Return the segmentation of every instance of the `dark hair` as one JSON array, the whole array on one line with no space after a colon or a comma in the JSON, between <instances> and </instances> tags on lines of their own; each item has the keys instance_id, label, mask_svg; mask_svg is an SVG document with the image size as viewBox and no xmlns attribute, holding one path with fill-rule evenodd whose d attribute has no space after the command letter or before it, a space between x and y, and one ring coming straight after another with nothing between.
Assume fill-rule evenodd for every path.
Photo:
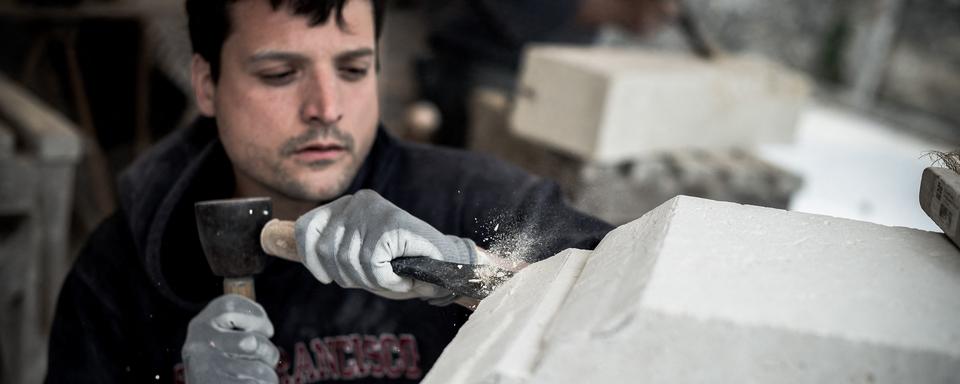
<instances>
[{"instance_id":1,"label":"dark hair","mask_svg":"<svg viewBox=\"0 0 960 384\"><path fill-rule=\"evenodd\" d=\"M212 77L215 83L219 77L222 47L231 30L229 7L238 0L186 0L189 33L193 51L205 59L210 65ZM268 0L275 11L282 6L289 8L294 14L308 17L311 27L326 23L333 13L337 24L341 28L345 28L345 21L343 15L343 8L349 0ZM370 0L373 10L375 36L378 41L382 28L384 16L384 0Z\"/></svg>"}]
</instances>

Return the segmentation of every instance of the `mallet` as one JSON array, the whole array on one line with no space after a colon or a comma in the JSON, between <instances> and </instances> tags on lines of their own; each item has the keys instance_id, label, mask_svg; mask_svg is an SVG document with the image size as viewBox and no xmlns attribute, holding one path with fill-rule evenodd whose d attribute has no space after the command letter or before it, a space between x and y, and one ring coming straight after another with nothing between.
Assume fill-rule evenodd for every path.
<instances>
[{"instance_id":1,"label":"mallet","mask_svg":"<svg viewBox=\"0 0 960 384\"><path fill-rule=\"evenodd\" d=\"M246 199L230 199L199 202L195 204L195 212L200 241L208 262L214 274L223 277L224 292L228 294L239 294L255 301L255 293L253 275L260 273L264 269L267 256L260 246L260 233L265 224L272 219L272 206L270 198L250 198Z\"/></svg>"}]
</instances>

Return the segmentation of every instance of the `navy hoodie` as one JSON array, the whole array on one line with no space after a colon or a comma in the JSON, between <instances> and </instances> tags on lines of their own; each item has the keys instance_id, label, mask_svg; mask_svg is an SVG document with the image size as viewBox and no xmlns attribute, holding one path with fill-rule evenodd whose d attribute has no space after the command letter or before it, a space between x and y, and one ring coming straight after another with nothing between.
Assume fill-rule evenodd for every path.
<instances>
[{"instance_id":1,"label":"navy hoodie","mask_svg":"<svg viewBox=\"0 0 960 384\"><path fill-rule=\"evenodd\" d=\"M156 145L119 178L120 208L89 237L60 292L50 343L47 383L167 383L184 382L180 353L189 321L211 300L222 294L222 280L212 274L200 247L192 206L198 201L231 197L234 186L232 167L217 137L214 120L202 118L189 128L176 132ZM607 224L574 211L562 202L555 184L530 175L508 164L476 154L402 142L379 129L371 152L346 193L369 188L444 233L473 239L479 245L496 253L536 261L571 247L592 249L610 228ZM459 306L435 307L420 300L392 301L363 291L321 284L301 265L272 257L263 273L256 276L257 297L275 326L273 341L281 351L281 361L277 369L282 382L417 382L424 376L470 313Z\"/></svg>"}]
</instances>

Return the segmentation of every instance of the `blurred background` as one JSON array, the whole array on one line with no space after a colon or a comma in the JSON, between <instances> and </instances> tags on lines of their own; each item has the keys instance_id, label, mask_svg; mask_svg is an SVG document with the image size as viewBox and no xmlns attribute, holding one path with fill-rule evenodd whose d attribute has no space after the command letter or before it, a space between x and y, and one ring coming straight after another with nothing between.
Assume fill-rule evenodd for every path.
<instances>
[{"instance_id":1,"label":"blurred background","mask_svg":"<svg viewBox=\"0 0 960 384\"><path fill-rule=\"evenodd\" d=\"M571 205L616 224L626 223L678 194L850 218L888 225L940 231L917 205L920 173L932 163L926 151L957 149L960 138L960 0L689 0L685 1L623 0L540 1L516 0L390 0L380 48L382 119L389 131L406 139L489 153L559 182ZM196 115L189 86L190 51L182 0L0 0L0 159L0 360L0 383L39 382L45 367L46 336L60 284L84 238L115 208L115 177L151 144L191 122Z\"/></svg>"}]
</instances>

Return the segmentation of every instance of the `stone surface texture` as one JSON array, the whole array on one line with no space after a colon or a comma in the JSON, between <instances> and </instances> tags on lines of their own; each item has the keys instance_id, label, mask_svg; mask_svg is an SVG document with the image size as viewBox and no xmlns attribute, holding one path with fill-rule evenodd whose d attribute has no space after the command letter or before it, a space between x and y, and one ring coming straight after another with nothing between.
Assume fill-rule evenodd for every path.
<instances>
[{"instance_id":1,"label":"stone surface texture","mask_svg":"<svg viewBox=\"0 0 960 384\"><path fill-rule=\"evenodd\" d=\"M519 136L545 144L588 161L610 163L657 150L684 148L720 148L739 147L768 142L789 142L792 138L798 116L809 96L810 88L805 78L782 67L759 58L726 56L710 61L671 53L591 47L535 46L527 51L512 121L512 130Z\"/></svg>"},{"instance_id":2,"label":"stone surface texture","mask_svg":"<svg viewBox=\"0 0 960 384\"><path fill-rule=\"evenodd\" d=\"M960 282L960 251L941 234L814 215L678 196L639 219L612 231L593 252L567 251L524 270L482 302L423 382L428 383L528 383L641 382L684 383L715 382L811 383L823 382L886 383L953 383L960 377Z\"/></svg>"}]
</instances>

